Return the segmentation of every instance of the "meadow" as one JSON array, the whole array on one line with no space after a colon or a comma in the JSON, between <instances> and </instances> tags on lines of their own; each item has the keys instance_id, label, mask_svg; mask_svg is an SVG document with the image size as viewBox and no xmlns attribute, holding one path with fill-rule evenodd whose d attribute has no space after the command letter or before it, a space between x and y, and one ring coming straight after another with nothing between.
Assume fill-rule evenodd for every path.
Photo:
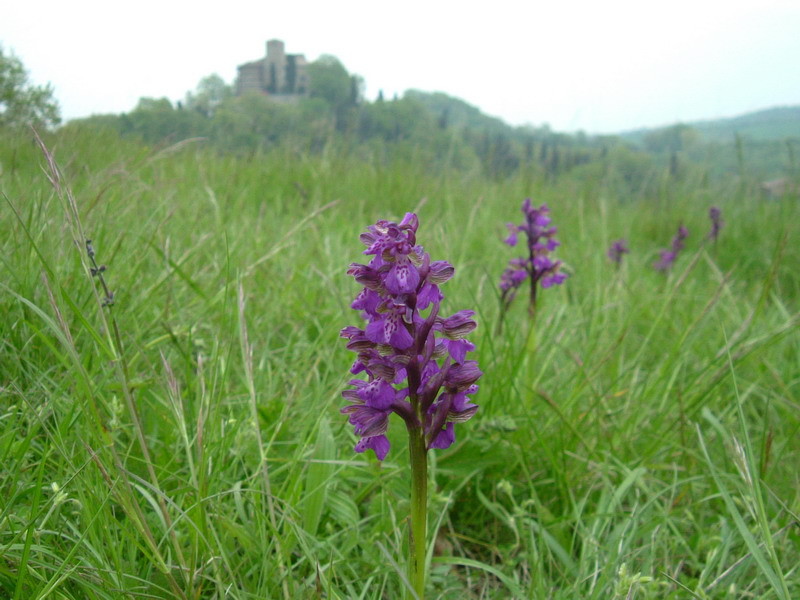
<instances>
[{"instance_id":1,"label":"meadow","mask_svg":"<svg viewBox=\"0 0 800 600\"><path fill-rule=\"evenodd\" d=\"M388 430L393 449L384 462L352 450L356 440L341 408L352 359L338 331L360 320L349 304L359 288L344 271L363 257L358 235L378 219L420 215L419 241L434 259L453 263L456 276L442 287L444 311L476 310L475 355L484 373L474 400L481 407L448 450L430 452L428 599L797 598L800 594L800 207L796 200L765 201L746 180L661 177L644 193L628 191L608 171L591 180L518 175L494 180L478 171L433 169L423 160L355 156L333 145L313 155L288 148L224 155L195 140L157 149L96 130L66 129L43 138L61 169L58 177L30 135L6 136L0 147L0 597L14 599L392 599L402 597L409 513L407 436L399 419ZM525 197L549 204L568 281L542 292L534 328L522 294L497 334L500 273L517 251L504 245L505 223L521 221L520 205ZM652 267L682 221L689 230L686 248L666 275ZM709 206L720 206L725 225L716 244L706 242ZM612 241L625 236L631 249L618 270L605 254ZM87 251L88 238L113 300L110 305Z\"/></svg>"}]
</instances>

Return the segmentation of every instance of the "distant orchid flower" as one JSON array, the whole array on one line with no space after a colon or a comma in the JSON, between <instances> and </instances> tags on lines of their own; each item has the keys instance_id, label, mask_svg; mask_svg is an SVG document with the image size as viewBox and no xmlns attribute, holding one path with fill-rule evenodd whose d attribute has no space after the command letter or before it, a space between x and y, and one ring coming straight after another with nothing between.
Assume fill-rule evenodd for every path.
<instances>
[{"instance_id":1,"label":"distant orchid flower","mask_svg":"<svg viewBox=\"0 0 800 600\"><path fill-rule=\"evenodd\" d=\"M679 253L685 246L684 242L688 235L688 229L681 223L677 232L672 241L670 249L661 250L659 259L653 267L657 270L665 272L671 269Z\"/></svg>"},{"instance_id":2,"label":"distant orchid flower","mask_svg":"<svg viewBox=\"0 0 800 600\"><path fill-rule=\"evenodd\" d=\"M501 298L504 305L508 305L515 297L517 290L528 276L528 273L525 267L526 259L517 258L510 261L508 267L502 272L500 285L501 293Z\"/></svg>"},{"instance_id":3,"label":"distant orchid flower","mask_svg":"<svg viewBox=\"0 0 800 600\"><path fill-rule=\"evenodd\" d=\"M411 549L410 579L420 599L424 588L427 469L427 450L449 448L455 442L455 424L469 420L479 408L469 399L478 389L476 382L482 375L476 361L465 358L476 347L465 337L475 329L474 311L462 310L449 317L440 316L441 293L439 287L454 275L454 267L445 261L434 261L415 240L419 222L415 214L409 212L399 224L381 219L359 237L367 247L364 254L373 256L368 265L352 263L347 272L364 286L351 305L367 322L363 329L351 326L341 330L341 337L348 339L347 348L358 355L351 369L352 374L366 373L366 380L353 379L343 395L350 403L342 409L360 438L355 447L356 453L371 449L380 461L387 456L391 446L386 435L390 415L396 414L405 422L409 435L412 476L412 529L414 542Z\"/></svg>"},{"instance_id":4,"label":"distant orchid flower","mask_svg":"<svg viewBox=\"0 0 800 600\"><path fill-rule=\"evenodd\" d=\"M711 206L709 210L709 216L712 222L712 227L706 239L710 239L716 242L724 222L721 218L721 209L715 206Z\"/></svg>"},{"instance_id":5,"label":"distant orchid flower","mask_svg":"<svg viewBox=\"0 0 800 600\"><path fill-rule=\"evenodd\" d=\"M629 253L629 248L625 239L620 239L613 242L607 252L607 254L611 261L615 263L617 266L621 265L623 254Z\"/></svg>"},{"instance_id":6,"label":"distant orchid flower","mask_svg":"<svg viewBox=\"0 0 800 600\"><path fill-rule=\"evenodd\" d=\"M511 246L516 246L519 233L526 233L527 239L528 257L511 259L508 266L502 274L500 283L502 312L506 311L515 297L517 290L526 279L530 278L530 300L529 311L531 315L535 314L536 297L538 285L544 288L562 284L568 275L560 272L561 261L553 260L549 255L561 244L554 238L558 228L550 225L549 207L545 204L538 208L533 207L529 197L523 202L522 209L526 221L519 225L507 224L509 235L504 242Z\"/></svg>"}]
</instances>

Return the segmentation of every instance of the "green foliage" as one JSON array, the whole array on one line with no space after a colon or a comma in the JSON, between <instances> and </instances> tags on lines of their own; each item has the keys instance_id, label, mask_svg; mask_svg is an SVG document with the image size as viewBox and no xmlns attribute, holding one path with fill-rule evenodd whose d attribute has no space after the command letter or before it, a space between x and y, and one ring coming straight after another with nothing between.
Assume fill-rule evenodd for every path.
<instances>
[{"instance_id":1,"label":"green foliage","mask_svg":"<svg viewBox=\"0 0 800 600\"><path fill-rule=\"evenodd\" d=\"M233 97L233 88L227 84L218 74L213 74L202 79L198 84L196 91L187 93L185 101L185 107L189 110L194 110L206 117L212 117L215 109L223 102Z\"/></svg>"},{"instance_id":2,"label":"green foliage","mask_svg":"<svg viewBox=\"0 0 800 600\"><path fill-rule=\"evenodd\" d=\"M634 130L621 135L625 139L641 145L651 134L657 139L683 132L691 131L692 137L703 143L730 143L737 134L752 142L780 141L800 138L800 106L791 106L762 110L735 117L691 122L662 128Z\"/></svg>"},{"instance_id":3,"label":"green foliage","mask_svg":"<svg viewBox=\"0 0 800 600\"><path fill-rule=\"evenodd\" d=\"M324 55L307 66L310 82L310 94L312 98L319 98L325 101L333 111L354 104L352 94L351 77L347 70L336 57L329 55Z\"/></svg>"},{"instance_id":4,"label":"green foliage","mask_svg":"<svg viewBox=\"0 0 800 600\"><path fill-rule=\"evenodd\" d=\"M676 156L680 161L698 165L715 178L742 176L744 185L779 177L797 177L793 155L794 147L800 145L800 107L782 107L751 113L734 118L695 122L657 129L633 131L622 135L623 139L662 157L660 161L663 167Z\"/></svg>"},{"instance_id":5,"label":"green foliage","mask_svg":"<svg viewBox=\"0 0 800 600\"><path fill-rule=\"evenodd\" d=\"M212 133L222 146L231 148L252 146L254 139L259 147L267 147L286 137L298 125L299 113L295 107L273 102L265 96L257 93L249 93L219 106L211 128Z\"/></svg>"},{"instance_id":6,"label":"green foliage","mask_svg":"<svg viewBox=\"0 0 800 600\"><path fill-rule=\"evenodd\" d=\"M35 86L29 82L27 73L20 59L0 46L0 128L17 128L30 125L41 129L57 125L60 121L58 105L53 97L53 89L49 84L45 86Z\"/></svg>"},{"instance_id":7,"label":"green foliage","mask_svg":"<svg viewBox=\"0 0 800 600\"><path fill-rule=\"evenodd\" d=\"M405 98L395 101L369 104L362 109L359 114L359 134L364 139L377 137L387 142L391 142L414 139L424 145L436 133L433 116L422 108L419 103L410 98Z\"/></svg>"},{"instance_id":8,"label":"green foliage","mask_svg":"<svg viewBox=\"0 0 800 600\"><path fill-rule=\"evenodd\" d=\"M121 128L123 132L134 135L145 140L157 139L169 142L175 142L190 137L195 137L203 131L198 127L206 123L201 116L193 112L175 108L167 98L154 99L150 98L141 98L135 109L121 118Z\"/></svg>"},{"instance_id":9,"label":"green foliage","mask_svg":"<svg viewBox=\"0 0 800 600\"><path fill-rule=\"evenodd\" d=\"M470 129L487 131L491 134L501 134L508 135L511 128L500 119L483 114L479 109L459 99L440 92L429 93L417 90L408 90L404 95L404 97L415 101L425 107L427 111L436 115L446 115L446 126L462 129Z\"/></svg>"},{"instance_id":10,"label":"green foliage","mask_svg":"<svg viewBox=\"0 0 800 600\"><path fill-rule=\"evenodd\" d=\"M391 158L376 137L348 149L340 139L313 153L285 141L240 155L205 143L155 149L98 121L69 124L46 138L63 170L55 192L40 168L46 161L27 135L0 132L0 312L0 598L115 600L125 598L397 598L407 535L408 478L403 427L391 426L392 458L382 465L352 450L355 440L339 409L351 359L336 332L359 318L347 307L357 287L343 272L362 250L356 238L366 224L419 207L421 241L433 258L453 261L457 275L446 285L444 312L477 309L476 356L485 372L476 401L482 407L451 449L431 456L430 598L446 600L660 598L795 598L800 588L797 473L800 414L795 399L800 365L800 252L797 202L764 202L735 183L666 178L653 163L629 166L648 154L611 148L598 160L550 177L543 171L488 178L479 164L434 168L408 138L398 141ZM559 255L572 277L546 294L533 330L522 306L508 314L504 337L496 336L498 276L512 252L500 241L526 195L550 204L560 229ZM247 121L265 109L255 97L223 102L238 133L320 107L278 107L264 122ZM651 267L681 220L690 230L686 251L668 277ZM117 301L107 308L84 251L89 236ZM710 204L721 206L726 224L716 245L702 243ZM604 257L608 243L624 236L632 249L619 271ZM633 193L622 172L651 169L655 183ZM176 116L181 110L159 100L142 102L136 111ZM577 150L557 141L562 165ZM401 117L412 103L396 106Z\"/></svg>"},{"instance_id":11,"label":"green foliage","mask_svg":"<svg viewBox=\"0 0 800 600\"><path fill-rule=\"evenodd\" d=\"M554 132L547 126L512 127L461 100L439 92L408 91L399 99L366 102L363 97L363 79L349 73L340 60L326 54L309 65L310 98L277 99L252 93L239 98L217 74L207 77L174 108L167 100L144 99L132 112L118 116L106 115L85 119L84 123L108 127L155 145L173 144L181 139L203 137L218 150L240 154L281 146L321 155L329 150L351 152L387 163L423 157L431 169L456 168L469 172L479 168L485 176L502 181L521 174L527 182L544 177L552 183L564 177L579 180L598 178L637 194L658 190L664 176L683 180L720 180L734 175L742 177L742 186L755 189L761 180L781 176L796 177L793 141L753 142L744 137L738 154L731 137L730 143L708 142L698 125L684 125L617 136L589 136L581 132L571 135Z\"/></svg>"},{"instance_id":12,"label":"green foliage","mask_svg":"<svg viewBox=\"0 0 800 600\"><path fill-rule=\"evenodd\" d=\"M690 148L699 143L700 135L696 129L684 124L679 124L667 128L654 130L647 133L644 137L644 146L649 152L656 153L676 153Z\"/></svg>"},{"instance_id":13,"label":"green foliage","mask_svg":"<svg viewBox=\"0 0 800 600\"><path fill-rule=\"evenodd\" d=\"M706 141L729 142L734 134L739 134L749 140L758 142L777 141L788 139L800 139L800 106L780 107L755 112L732 118L698 122L693 125Z\"/></svg>"}]
</instances>

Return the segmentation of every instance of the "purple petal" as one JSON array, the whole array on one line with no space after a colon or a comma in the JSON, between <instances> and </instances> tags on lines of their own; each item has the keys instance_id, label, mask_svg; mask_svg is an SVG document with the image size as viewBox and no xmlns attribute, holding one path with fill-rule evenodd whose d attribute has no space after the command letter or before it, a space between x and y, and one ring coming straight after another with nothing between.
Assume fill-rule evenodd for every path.
<instances>
[{"instance_id":1,"label":"purple petal","mask_svg":"<svg viewBox=\"0 0 800 600\"><path fill-rule=\"evenodd\" d=\"M376 377L388 382L394 381L396 374L396 364L392 361L390 357L383 357L378 353L377 353L369 358L368 365L369 372Z\"/></svg>"},{"instance_id":2,"label":"purple petal","mask_svg":"<svg viewBox=\"0 0 800 600\"><path fill-rule=\"evenodd\" d=\"M350 414L349 421L354 427L355 433L361 436L368 437L382 434L386 432L388 425L388 417L391 411L382 411L362 405L349 405L342 408L340 412L344 414Z\"/></svg>"},{"instance_id":3,"label":"purple petal","mask_svg":"<svg viewBox=\"0 0 800 600\"><path fill-rule=\"evenodd\" d=\"M407 330L398 312L390 312L379 316L369 323L366 328L365 333L366 337L371 341L380 344L390 345L397 349L402 350L406 349L412 345L413 339Z\"/></svg>"},{"instance_id":4,"label":"purple petal","mask_svg":"<svg viewBox=\"0 0 800 600\"><path fill-rule=\"evenodd\" d=\"M362 310L371 315L377 314L377 308L381 301L380 295L374 291L364 288L356 297L351 304L351 308L358 310Z\"/></svg>"},{"instance_id":5,"label":"purple petal","mask_svg":"<svg viewBox=\"0 0 800 600\"><path fill-rule=\"evenodd\" d=\"M359 357L353 364L350 369L350 373L355 375L360 373L366 370L366 366L363 361Z\"/></svg>"},{"instance_id":6,"label":"purple petal","mask_svg":"<svg viewBox=\"0 0 800 600\"><path fill-rule=\"evenodd\" d=\"M567 275L559 272L542 278L541 283L543 288L548 288L554 285L559 285L563 283L567 277Z\"/></svg>"},{"instance_id":7,"label":"purple petal","mask_svg":"<svg viewBox=\"0 0 800 600\"><path fill-rule=\"evenodd\" d=\"M470 391L468 391L459 393L453 396L453 398L448 415L448 420L455 422L465 422L471 418L478 409L478 406L470 402L466 395Z\"/></svg>"},{"instance_id":8,"label":"purple petal","mask_svg":"<svg viewBox=\"0 0 800 600\"><path fill-rule=\"evenodd\" d=\"M391 316L386 319L384 326L384 334L388 344L397 349L404 350L410 347L413 343L413 339L406 328L399 316Z\"/></svg>"},{"instance_id":9,"label":"purple petal","mask_svg":"<svg viewBox=\"0 0 800 600\"><path fill-rule=\"evenodd\" d=\"M381 288L381 282L378 270L370 266L352 262L347 271L347 275L352 275L358 283L368 288L376 291Z\"/></svg>"},{"instance_id":10,"label":"purple petal","mask_svg":"<svg viewBox=\"0 0 800 600\"><path fill-rule=\"evenodd\" d=\"M527 271L522 269L518 269L511 273L511 279L515 287L517 287L526 279L528 275Z\"/></svg>"},{"instance_id":11,"label":"purple petal","mask_svg":"<svg viewBox=\"0 0 800 600\"><path fill-rule=\"evenodd\" d=\"M410 261L407 256L399 256L394 264L389 271L384 282L386 289L392 294L409 294L415 292L420 279L419 273L416 267Z\"/></svg>"},{"instance_id":12,"label":"purple petal","mask_svg":"<svg viewBox=\"0 0 800 600\"><path fill-rule=\"evenodd\" d=\"M390 407L395 395L395 391L393 387L383 379L375 379L358 390L358 395L369 407L380 410L385 410Z\"/></svg>"},{"instance_id":13,"label":"purple petal","mask_svg":"<svg viewBox=\"0 0 800 600\"><path fill-rule=\"evenodd\" d=\"M383 461L388 453L391 445L385 435L379 435L367 438L363 438L356 444L355 449L356 452L361 453L368 449L372 449L379 460Z\"/></svg>"},{"instance_id":14,"label":"purple petal","mask_svg":"<svg viewBox=\"0 0 800 600\"><path fill-rule=\"evenodd\" d=\"M475 346L467 340L463 339L454 340L444 339L442 343L445 345L451 358L455 363L462 364L465 362L467 352L475 350Z\"/></svg>"},{"instance_id":15,"label":"purple petal","mask_svg":"<svg viewBox=\"0 0 800 600\"><path fill-rule=\"evenodd\" d=\"M342 397L348 400L357 404L361 404L362 402L359 396L357 390L343 390L341 393Z\"/></svg>"},{"instance_id":16,"label":"purple petal","mask_svg":"<svg viewBox=\"0 0 800 600\"><path fill-rule=\"evenodd\" d=\"M454 388L460 391L465 390L474 383L481 377L482 373L478 367L477 361L470 360L460 364L454 365L448 372L446 379L446 388Z\"/></svg>"},{"instance_id":17,"label":"purple petal","mask_svg":"<svg viewBox=\"0 0 800 600\"><path fill-rule=\"evenodd\" d=\"M386 315L381 315L368 323L365 332L366 337L371 341L377 344L387 344L384 333L384 322L386 319Z\"/></svg>"},{"instance_id":18,"label":"purple petal","mask_svg":"<svg viewBox=\"0 0 800 600\"><path fill-rule=\"evenodd\" d=\"M435 261L430 264L430 270L428 276L429 281L434 284L442 284L449 280L454 275L454 267L446 261Z\"/></svg>"},{"instance_id":19,"label":"purple petal","mask_svg":"<svg viewBox=\"0 0 800 600\"><path fill-rule=\"evenodd\" d=\"M431 443L429 448L444 449L448 448L455 442L454 423L448 422L442 430L437 435Z\"/></svg>"},{"instance_id":20,"label":"purple petal","mask_svg":"<svg viewBox=\"0 0 800 600\"><path fill-rule=\"evenodd\" d=\"M443 298L438 286L426 281L417 296L417 310L424 310L433 302L440 302Z\"/></svg>"},{"instance_id":21,"label":"purple petal","mask_svg":"<svg viewBox=\"0 0 800 600\"><path fill-rule=\"evenodd\" d=\"M437 319L437 324L436 329L442 332L448 339L461 339L474 330L478 325L472 318L476 313L471 310L462 310L447 318L443 319Z\"/></svg>"},{"instance_id":22,"label":"purple petal","mask_svg":"<svg viewBox=\"0 0 800 600\"><path fill-rule=\"evenodd\" d=\"M399 229L409 229L413 232L416 232L418 228L419 222L417 215L414 213L408 212L410 213L406 213L403 219L399 225Z\"/></svg>"},{"instance_id":23,"label":"purple petal","mask_svg":"<svg viewBox=\"0 0 800 600\"><path fill-rule=\"evenodd\" d=\"M546 255L539 255L534 258L533 263L536 270L541 271L545 271L553 268L555 263Z\"/></svg>"},{"instance_id":24,"label":"purple petal","mask_svg":"<svg viewBox=\"0 0 800 600\"><path fill-rule=\"evenodd\" d=\"M518 241L518 233L521 229L519 227L511 223L507 223L506 225L509 230L509 236L503 241L507 244L512 247L516 245Z\"/></svg>"}]
</instances>

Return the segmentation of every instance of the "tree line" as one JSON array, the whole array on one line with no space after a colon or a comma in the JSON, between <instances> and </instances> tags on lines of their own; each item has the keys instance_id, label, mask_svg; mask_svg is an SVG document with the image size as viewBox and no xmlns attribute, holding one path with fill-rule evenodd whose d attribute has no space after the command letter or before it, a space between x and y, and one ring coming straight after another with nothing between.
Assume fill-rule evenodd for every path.
<instances>
[{"instance_id":1,"label":"tree line","mask_svg":"<svg viewBox=\"0 0 800 600\"><path fill-rule=\"evenodd\" d=\"M421 161L433 168L477 169L494 179L510 176L522 170L554 182L566 174L579 178L612 177L619 182L638 189L664 175L678 180L712 164L719 174L741 173L742 147L704 144L697 132L685 124L647 132L638 142L620 137L557 133L546 126L512 127L461 100L444 94L409 90L400 97L386 99L382 93L371 103L364 98L364 80L349 72L336 57L325 55L309 64L310 94L293 102L279 102L255 91L240 96L218 75L207 76L178 103L165 98L144 98L128 113L97 115L70 122L71 127L106 127L125 137L135 137L150 145L168 144L200 136L222 152L251 153L283 147L302 152L321 152L333 146L386 160L407 158ZM20 60L0 47L0 130L33 124L41 128L57 126L61 120L51 86L32 86ZM759 147L748 152L767 168L774 153Z\"/></svg>"}]
</instances>

